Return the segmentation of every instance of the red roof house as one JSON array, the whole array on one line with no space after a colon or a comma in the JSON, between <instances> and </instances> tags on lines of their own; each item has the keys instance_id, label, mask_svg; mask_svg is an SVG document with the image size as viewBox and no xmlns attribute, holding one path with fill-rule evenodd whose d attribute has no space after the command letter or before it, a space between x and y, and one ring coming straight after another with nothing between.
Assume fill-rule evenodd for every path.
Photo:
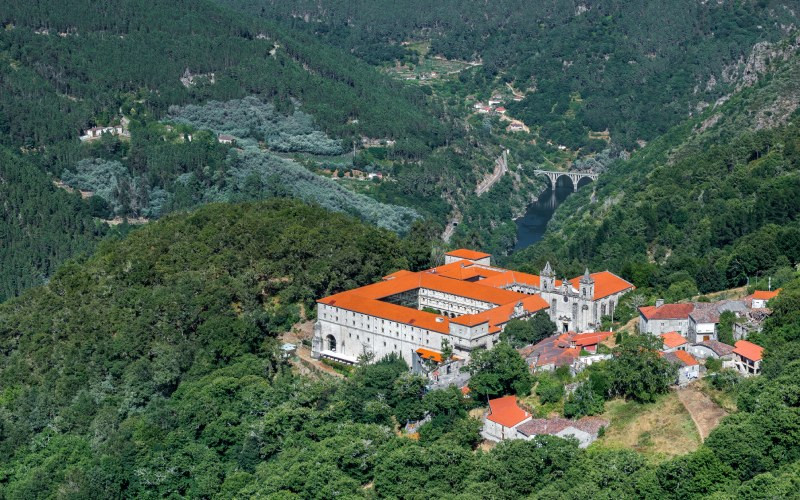
<instances>
[{"instance_id":1,"label":"red roof house","mask_svg":"<svg viewBox=\"0 0 800 500\"><path fill-rule=\"evenodd\" d=\"M530 413L524 410L518 406L516 396L510 395L499 398L489 400L489 412L485 420L483 434L486 439L498 441L515 437L516 433L515 427L520 424L529 421L531 417Z\"/></svg>"}]
</instances>

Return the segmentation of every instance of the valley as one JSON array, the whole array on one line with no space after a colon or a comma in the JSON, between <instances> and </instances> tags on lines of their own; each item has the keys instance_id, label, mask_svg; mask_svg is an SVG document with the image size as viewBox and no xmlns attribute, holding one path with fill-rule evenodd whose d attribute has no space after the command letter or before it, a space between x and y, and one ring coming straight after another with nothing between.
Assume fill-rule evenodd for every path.
<instances>
[{"instance_id":1,"label":"valley","mask_svg":"<svg viewBox=\"0 0 800 500\"><path fill-rule=\"evenodd\" d=\"M174 0L45 0L0 4L0 441L0 500L43 498L666 498L788 498L795 495L800 474L800 364L800 3L795 0L671 2L476 0Z\"/></svg>"}]
</instances>

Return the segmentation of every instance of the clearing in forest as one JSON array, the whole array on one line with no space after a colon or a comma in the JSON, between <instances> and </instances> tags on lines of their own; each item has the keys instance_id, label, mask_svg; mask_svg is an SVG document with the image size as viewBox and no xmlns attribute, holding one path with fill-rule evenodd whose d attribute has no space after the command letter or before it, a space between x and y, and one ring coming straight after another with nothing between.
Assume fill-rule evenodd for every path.
<instances>
[{"instance_id":1,"label":"clearing in forest","mask_svg":"<svg viewBox=\"0 0 800 500\"><path fill-rule=\"evenodd\" d=\"M678 390L677 394L681 402L689 413L697 428L703 441L707 438L711 431L718 426L723 417L727 416L727 412L712 400L709 396L702 392L696 382Z\"/></svg>"},{"instance_id":2,"label":"clearing in forest","mask_svg":"<svg viewBox=\"0 0 800 500\"><path fill-rule=\"evenodd\" d=\"M701 440L694 422L675 392L672 391L658 399L655 403L644 404L618 399L606 403L606 412L601 416L610 422L604 436L593 445L599 447L631 449L645 454L650 461L658 462L694 451L700 446Z\"/></svg>"}]
</instances>

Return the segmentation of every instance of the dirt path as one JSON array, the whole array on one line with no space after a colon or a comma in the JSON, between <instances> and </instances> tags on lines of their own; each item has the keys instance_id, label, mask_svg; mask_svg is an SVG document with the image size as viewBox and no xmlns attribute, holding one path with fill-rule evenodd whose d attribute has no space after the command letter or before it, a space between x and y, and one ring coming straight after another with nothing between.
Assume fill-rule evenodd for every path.
<instances>
[{"instance_id":1,"label":"dirt path","mask_svg":"<svg viewBox=\"0 0 800 500\"><path fill-rule=\"evenodd\" d=\"M691 384L683 388L677 390L677 395L681 402L689 413L703 441L707 438L710 433L728 413L725 410L712 401L708 396L700 391L695 384Z\"/></svg>"}]
</instances>

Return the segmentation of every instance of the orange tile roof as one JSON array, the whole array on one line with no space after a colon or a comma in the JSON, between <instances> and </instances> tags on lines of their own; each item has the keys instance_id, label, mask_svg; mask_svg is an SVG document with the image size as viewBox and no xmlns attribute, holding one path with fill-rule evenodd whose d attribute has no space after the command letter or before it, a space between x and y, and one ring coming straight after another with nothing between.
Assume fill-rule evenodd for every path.
<instances>
[{"instance_id":1,"label":"orange tile roof","mask_svg":"<svg viewBox=\"0 0 800 500\"><path fill-rule=\"evenodd\" d=\"M758 290L754 292L752 297L755 299L766 300L770 300L775 297L780 293L781 289L777 289L773 291L768 291Z\"/></svg>"},{"instance_id":2,"label":"orange tile roof","mask_svg":"<svg viewBox=\"0 0 800 500\"><path fill-rule=\"evenodd\" d=\"M538 295L525 295L522 300L505 304L476 314L472 314L462 315L450 320L454 323L469 326L473 326L487 322L493 326L498 326L504 324L510 320L515 308L517 304L521 302L524 311L528 313L533 313L549 308L548 303Z\"/></svg>"},{"instance_id":3,"label":"orange tile roof","mask_svg":"<svg viewBox=\"0 0 800 500\"><path fill-rule=\"evenodd\" d=\"M379 299L400 293L420 288L425 288L498 305L527 298L528 295L492 287L476 282L468 282L451 279L424 272L419 272L396 276L390 279L341 293L352 294L366 298Z\"/></svg>"},{"instance_id":4,"label":"orange tile roof","mask_svg":"<svg viewBox=\"0 0 800 500\"><path fill-rule=\"evenodd\" d=\"M455 250L446 253L445 255L471 260L479 260L487 257L491 257L490 254L472 250L463 248Z\"/></svg>"},{"instance_id":5,"label":"orange tile roof","mask_svg":"<svg viewBox=\"0 0 800 500\"><path fill-rule=\"evenodd\" d=\"M468 260L462 260L430 269L427 272L441 276L461 280L468 280L477 277L481 277L486 278L503 273L503 271L492 269L477 265Z\"/></svg>"},{"instance_id":6,"label":"orange tile roof","mask_svg":"<svg viewBox=\"0 0 800 500\"><path fill-rule=\"evenodd\" d=\"M602 271L590 275L594 281L594 301L616 293L635 288L634 285L628 282L622 278L609 271ZM574 288L579 289L581 276L569 280Z\"/></svg>"},{"instance_id":7,"label":"orange tile roof","mask_svg":"<svg viewBox=\"0 0 800 500\"><path fill-rule=\"evenodd\" d=\"M321 303L364 314L445 334L449 334L449 319L445 317L431 313L359 296L346 292L338 294L317 301Z\"/></svg>"},{"instance_id":8,"label":"orange tile roof","mask_svg":"<svg viewBox=\"0 0 800 500\"><path fill-rule=\"evenodd\" d=\"M383 280L387 280L408 275L413 273L413 272L406 270L399 270L395 272L390 274L383 277Z\"/></svg>"},{"instance_id":9,"label":"orange tile roof","mask_svg":"<svg viewBox=\"0 0 800 500\"><path fill-rule=\"evenodd\" d=\"M441 363L443 359L442 354L439 352L434 350L423 348L418 348L415 353L419 354L423 359L431 360L437 363Z\"/></svg>"},{"instance_id":10,"label":"orange tile roof","mask_svg":"<svg viewBox=\"0 0 800 500\"><path fill-rule=\"evenodd\" d=\"M663 340L663 344L669 348L674 348L686 344L687 340L677 332L673 331L674 332L668 332L661 335Z\"/></svg>"},{"instance_id":11,"label":"orange tile roof","mask_svg":"<svg viewBox=\"0 0 800 500\"><path fill-rule=\"evenodd\" d=\"M649 320L658 319L688 319L689 314L691 314L695 308L694 304L690 303L682 303L678 304L665 304L659 307L653 306L645 306L639 307L639 310L644 317Z\"/></svg>"},{"instance_id":12,"label":"orange tile roof","mask_svg":"<svg viewBox=\"0 0 800 500\"><path fill-rule=\"evenodd\" d=\"M740 340L735 343L734 353L739 355L752 361L758 361L762 359L763 347L745 340Z\"/></svg>"},{"instance_id":13,"label":"orange tile roof","mask_svg":"<svg viewBox=\"0 0 800 500\"><path fill-rule=\"evenodd\" d=\"M678 350L671 353L679 359L687 366L694 366L699 364L697 360L693 356L687 352L682 350Z\"/></svg>"},{"instance_id":14,"label":"orange tile roof","mask_svg":"<svg viewBox=\"0 0 800 500\"><path fill-rule=\"evenodd\" d=\"M588 333L574 334L568 337L568 340L572 342L577 346L582 347L595 345L605 340L613 334L613 332L586 332Z\"/></svg>"},{"instance_id":15,"label":"orange tile roof","mask_svg":"<svg viewBox=\"0 0 800 500\"><path fill-rule=\"evenodd\" d=\"M489 400L490 413L486 418L505 427L513 427L531 416L530 414L519 407L517 403L516 396L512 395Z\"/></svg>"}]
</instances>

